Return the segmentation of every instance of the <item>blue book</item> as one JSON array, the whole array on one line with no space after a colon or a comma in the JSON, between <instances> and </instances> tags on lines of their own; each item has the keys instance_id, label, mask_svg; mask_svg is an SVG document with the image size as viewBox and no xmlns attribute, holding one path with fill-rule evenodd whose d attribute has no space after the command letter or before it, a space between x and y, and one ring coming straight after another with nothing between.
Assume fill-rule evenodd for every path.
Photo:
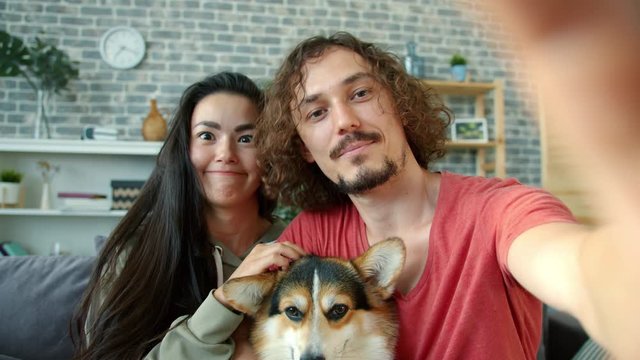
<instances>
[{"instance_id":1,"label":"blue book","mask_svg":"<svg viewBox=\"0 0 640 360\"><path fill-rule=\"evenodd\" d=\"M2 252L7 254L9 256L21 256L28 255L28 254L24 248L18 244L14 242L8 241L10 242L5 242L1 244Z\"/></svg>"}]
</instances>

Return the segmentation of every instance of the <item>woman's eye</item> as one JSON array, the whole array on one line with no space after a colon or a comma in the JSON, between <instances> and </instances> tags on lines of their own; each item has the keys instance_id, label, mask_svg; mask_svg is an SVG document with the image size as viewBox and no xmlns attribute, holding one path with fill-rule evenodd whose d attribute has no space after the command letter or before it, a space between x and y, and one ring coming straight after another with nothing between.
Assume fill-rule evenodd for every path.
<instances>
[{"instance_id":1,"label":"woman's eye","mask_svg":"<svg viewBox=\"0 0 640 360\"><path fill-rule=\"evenodd\" d=\"M202 140L215 140L215 136L210 132L203 132L198 134L198 138Z\"/></svg>"},{"instance_id":2,"label":"woman's eye","mask_svg":"<svg viewBox=\"0 0 640 360\"><path fill-rule=\"evenodd\" d=\"M239 143L252 143L253 139L253 135L242 135L244 136L240 136L238 140Z\"/></svg>"}]
</instances>

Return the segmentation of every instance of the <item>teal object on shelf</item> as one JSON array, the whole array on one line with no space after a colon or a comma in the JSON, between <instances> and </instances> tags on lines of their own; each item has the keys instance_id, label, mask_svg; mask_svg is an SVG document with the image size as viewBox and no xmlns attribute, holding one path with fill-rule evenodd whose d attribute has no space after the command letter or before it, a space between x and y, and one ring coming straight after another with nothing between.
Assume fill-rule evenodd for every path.
<instances>
[{"instance_id":1,"label":"teal object on shelf","mask_svg":"<svg viewBox=\"0 0 640 360\"><path fill-rule=\"evenodd\" d=\"M424 62L422 58L416 54L416 43L412 41L408 41L406 45L407 49L407 54L404 59L404 66L407 73L417 78L424 78L424 73L423 69L424 67Z\"/></svg>"},{"instance_id":2,"label":"teal object on shelf","mask_svg":"<svg viewBox=\"0 0 640 360\"><path fill-rule=\"evenodd\" d=\"M453 80L457 81L461 81L461 82L466 80L467 70L467 66L465 65L454 65L452 66L451 67L451 72Z\"/></svg>"}]
</instances>

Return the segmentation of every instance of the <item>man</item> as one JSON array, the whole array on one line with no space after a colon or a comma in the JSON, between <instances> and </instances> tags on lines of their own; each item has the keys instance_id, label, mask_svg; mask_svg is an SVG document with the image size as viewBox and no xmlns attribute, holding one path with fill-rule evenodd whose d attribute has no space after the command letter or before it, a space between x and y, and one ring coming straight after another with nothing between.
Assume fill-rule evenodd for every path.
<instances>
[{"instance_id":1,"label":"man","mask_svg":"<svg viewBox=\"0 0 640 360\"><path fill-rule=\"evenodd\" d=\"M263 154L261 162L265 169L265 181L270 190L281 195L283 201L307 209L293 221L280 238L300 245L307 251L322 255L356 257L372 244L392 235L402 237L407 248L407 261L399 282L396 298L400 316L398 359L521 359L534 359L540 338L541 301L574 314L595 338L610 346L620 357L631 357L640 351L627 330L638 329L638 324L620 317L620 311L629 311L629 316L637 321L638 282L629 280L631 293L620 296L620 287L606 288L605 278L613 279L622 250L618 245L629 244L637 230L628 222L617 223L614 228L590 230L576 223L566 207L547 193L510 180L488 179L428 171L428 163L442 154L446 110L423 84L407 76L393 57L369 43L363 42L343 32L327 38L317 36L300 43L285 60L270 89L264 119L259 123L256 137ZM618 291L612 296L599 294L601 288ZM631 248L637 259L638 246Z\"/></svg>"}]
</instances>

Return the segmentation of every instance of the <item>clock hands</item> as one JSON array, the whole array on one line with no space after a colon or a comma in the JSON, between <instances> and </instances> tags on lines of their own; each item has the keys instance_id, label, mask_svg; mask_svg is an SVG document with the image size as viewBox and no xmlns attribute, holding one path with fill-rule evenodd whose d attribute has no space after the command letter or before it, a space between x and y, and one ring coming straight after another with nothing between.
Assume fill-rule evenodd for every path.
<instances>
[{"instance_id":1,"label":"clock hands","mask_svg":"<svg viewBox=\"0 0 640 360\"><path fill-rule=\"evenodd\" d=\"M119 49L116 52L113 56L113 59L116 59L122 52L126 51L130 53L135 56L135 55L139 54L136 51L131 49L124 45L120 45Z\"/></svg>"}]
</instances>

